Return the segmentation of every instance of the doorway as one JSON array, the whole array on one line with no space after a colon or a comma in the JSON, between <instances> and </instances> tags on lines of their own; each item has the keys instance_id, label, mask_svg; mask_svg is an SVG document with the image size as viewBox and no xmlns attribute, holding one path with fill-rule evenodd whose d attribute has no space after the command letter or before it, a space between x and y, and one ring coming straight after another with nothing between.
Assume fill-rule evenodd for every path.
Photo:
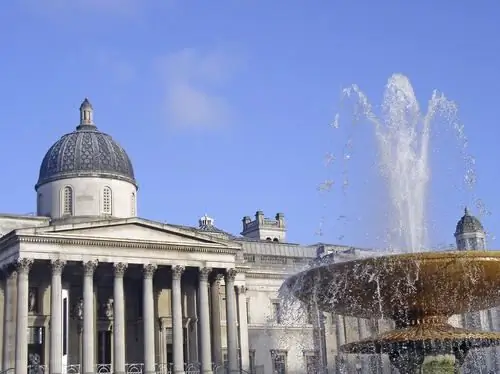
<instances>
[{"instance_id":1,"label":"doorway","mask_svg":"<svg viewBox=\"0 0 500 374\"><path fill-rule=\"evenodd\" d=\"M111 331L108 330L104 331L98 331L98 342L97 347L98 345L97 359L99 365L111 365L112 361L112 346L111 348L112 336Z\"/></svg>"},{"instance_id":2,"label":"doorway","mask_svg":"<svg viewBox=\"0 0 500 374\"><path fill-rule=\"evenodd\" d=\"M44 358L44 353L45 331L44 327L29 327L28 346L28 372L31 374L38 374L43 372Z\"/></svg>"}]
</instances>

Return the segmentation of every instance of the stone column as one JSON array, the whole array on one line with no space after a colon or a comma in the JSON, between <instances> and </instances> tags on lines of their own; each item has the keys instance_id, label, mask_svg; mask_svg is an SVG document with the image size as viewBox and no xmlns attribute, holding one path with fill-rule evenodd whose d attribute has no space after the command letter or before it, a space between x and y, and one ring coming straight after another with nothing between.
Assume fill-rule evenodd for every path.
<instances>
[{"instance_id":1,"label":"stone column","mask_svg":"<svg viewBox=\"0 0 500 374\"><path fill-rule=\"evenodd\" d=\"M113 310L113 345L114 353L113 358L114 374L124 374L126 362L125 355L125 311L124 288L123 280L125 272L127 268L127 264L120 262L114 264L114 292L113 299L114 297Z\"/></svg>"},{"instance_id":2,"label":"stone column","mask_svg":"<svg viewBox=\"0 0 500 374\"><path fill-rule=\"evenodd\" d=\"M224 277L223 274L217 274L211 285L210 292L211 301L212 323L212 359L215 364L218 365L221 363L222 356L221 331L221 313L220 292L220 288L221 282Z\"/></svg>"},{"instance_id":3,"label":"stone column","mask_svg":"<svg viewBox=\"0 0 500 374\"><path fill-rule=\"evenodd\" d=\"M239 336L241 360L241 369L249 372L249 347L248 328L247 311L246 286L242 285L236 287L238 295L239 327Z\"/></svg>"},{"instance_id":4,"label":"stone column","mask_svg":"<svg viewBox=\"0 0 500 374\"><path fill-rule=\"evenodd\" d=\"M145 374L151 374L155 373L155 323L154 302L153 281L153 277L157 267L155 264L148 264L143 267L143 318L144 336L144 352Z\"/></svg>"},{"instance_id":5,"label":"stone column","mask_svg":"<svg viewBox=\"0 0 500 374\"><path fill-rule=\"evenodd\" d=\"M359 336L359 340L366 339L364 338L368 338L372 335L371 334L369 327L369 320L361 318L357 319L358 324ZM362 373L369 373L371 369L370 366L370 361L369 361L371 356L364 355L360 355L360 360Z\"/></svg>"},{"instance_id":6,"label":"stone column","mask_svg":"<svg viewBox=\"0 0 500 374\"><path fill-rule=\"evenodd\" d=\"M199 313L201 349L201 373L212 373L211 347L210 336L210 322L209 307L208 284L208 277L212 269L204 267L200 269L199 276Z\"/></svg>"},{"instance_id":7,"label":"stone column","mask_svg":"<svg viewBox=\"0 0 500 374\"><path fill-rule=\"evenodd\" d=\"M95 354L95 332L94 328L95 324L94 317L94 273L98 263L97 259L83 263L84 272L83 283L83 332L82 343L83 341L82 354L83 358L82 363L82 374L94 374L96 369L94 352Z\"/></svg>"},{"instance_id":8,"label":"stone column","mask_svg":"<svg viewBox=\"0 0 500 374\"><path fill-rule=\"evenodd\" d=\"M228 360L229 374L235 374L240 372L238 363L237 336L237 323L236 314L235 285L234 283L237 272L235 269L227 269L225 276L226 304L226 318L227 340L227 346Z\"/></svg>"},{"instance_id":9,"label":"stone column","mask_svg":"<svg viewBox=\"0 0 500 374\"><path fill-rule=\"evenodd\" d=\"M63 323L62 308L62 272L65 265L65 261L58 259L51 261L52 276L51 283L51 307L50 330L50 360L49 365L51 374L59 374L63 372L62 364L63 346L63 332L62 328Z\"/></svg>"},{"instance_id":10,"label":"stone column","mask_svg":"<svg viewBox=\"0 0 500 374\"><path fill-rule=\"evenodd\" d=\"M346 340L345 327L345 320L343 316L339 315L335 315L336 336L337 348L337 354L335 360L336 368L336 372L343 374L348 372L347 371L346 357L340 354L340 347L345 344Z\"/></svg>"},{"instance_id":11,"label":"stone column","mask_svg":"<svg viewBox=\"0 0 500 374\"><path fill-rule=\"evenodd\" d=\"M181 278L185 268L182 266L177 265L172 267L172 318L173 330L172 328L173 336L173 359L174 363L173 372L176 374L184 374L184 363L183 340L183 327L182 308L181 285Z\"/></svg>"},{"instance_id":12,"label":"stone column","mask_svg":"<svg viewBox=\"0 0 500 374\"><path fill-rule=\"evenodd\" d=\"M17 321L16 338L15 361L15 374L27 374L28 356L28 314L29 276L29 272L33 263L33 259L21 258L17 260L16 264L18 276L17 277Z\"/></svg>"},{"instance_id":13,"label":"stone column","mask_svg":"<svg viewBox=\"0 0 500 374\"><path fill-rule=\"evenodd\" d=\"M13 266L9 266L5 269L6 273L4 303L4 318L3 341L3 370L11 369L15 367L14 356L15 348L16 324L16 318L17 282L17 271Z\"/></svg>"}]
</instances>

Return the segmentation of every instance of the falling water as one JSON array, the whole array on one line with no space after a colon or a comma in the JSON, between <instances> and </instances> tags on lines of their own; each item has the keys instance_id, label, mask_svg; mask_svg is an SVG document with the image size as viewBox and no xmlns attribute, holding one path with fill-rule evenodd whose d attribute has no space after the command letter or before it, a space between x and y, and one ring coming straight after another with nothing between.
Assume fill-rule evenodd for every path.
<instances>
[{"instance_id":1,"label":"falling water","mask_svg":"<svg viewBox=\"0 0 500 374\"><path fill-rule=\"evenodd\" d=\"M409 79L401 74L395 74L390 77L385 88L380 114L375 113L366 95L354 84L343 91L344 98L352 98L356 99L355 118L365 118L374 125L375 132L379 153L380 171L386 183L391 203L389 214L390 231L387 245L391 248L414 252L428 249L425 209L430 174L429 159L429 144L432 122L436 116L442 117L454 128L465 149L467 140L463 134L463 127L457 119L457 108L455 103L449 100L441 93L434 91L428 103L426 112L422 112ZM466 183L470 186L476 182L473 165L474 161L471 157L464 157L466 162ZM333 124L334 128L339 126L339 116L337 114ZM344 176L343 187L348 185L348 178ZM350 158L350 154L344 154L344 158Z\"/></svg>"}]
</instances>

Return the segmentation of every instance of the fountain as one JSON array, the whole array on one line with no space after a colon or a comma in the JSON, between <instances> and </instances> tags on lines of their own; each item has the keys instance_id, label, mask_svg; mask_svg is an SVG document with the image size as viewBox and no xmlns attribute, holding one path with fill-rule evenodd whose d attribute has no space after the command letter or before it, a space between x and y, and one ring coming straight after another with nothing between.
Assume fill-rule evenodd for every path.
<instances>
[{"instance_id":1,"label":"fountain","mask_svg":"<svg viewBox=\"0 0 500 374\"><path fill-rule=\"evenodd\" d=\"M500 305L500 252L483 251L426 251L425 202L429 173L428 162L430 123L436 114L447 115L462 137L462 127L453 119L457 108L441 94L434 92L426 115L421 115L412 87L406 77L396 74L389 79L384 99L382 120L376 116L363 93L355 86L346 90L344 94L357 96L362 115L374 124L381 158L381 169L388 184L392 205L391 215L396 233L387 245L391 248L404 247L407 253L385 255L337 263L328 259L320 261L312 267L288 278L284 284L292 295L307 305L314 305L321 311L360 318L381 318L394 320L395 329L364 340L343 345L339 350L344 353L363 354L387 354L391 363L402 374L419 373L428 358L444 356L452 361L457 373L471 349L500 345L500 333L468 330L451 326L448 321L451 316L488 309ZM469 184L474 181L473 171L468 165L465 179Z\"/></svg>"}]
</instances>

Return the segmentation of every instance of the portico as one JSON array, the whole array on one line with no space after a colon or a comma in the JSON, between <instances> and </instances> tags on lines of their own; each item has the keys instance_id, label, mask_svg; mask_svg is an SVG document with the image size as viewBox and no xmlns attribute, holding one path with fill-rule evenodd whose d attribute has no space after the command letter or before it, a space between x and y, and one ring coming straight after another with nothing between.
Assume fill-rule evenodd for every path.
<instances>
[{"instance_id":1,"label":"portico","mask_svg":"<svg viewBox=\"0 0 500 374\"><path fill-rule=\"evenodd\" d=\"M29 370L47 370L55 374L71 372L88 373L102 372L131 373L213 373L214 367L223 365L221 340L214 346L211 332L222 331L220 318L214 318L213 310L219 310L223 292L225 296L228 365L230 372L235 372L248 363L248 342L241 342L241 338L248 339L246 313L241 313L247 305L239 305L239 294L245 285L243 268L237 260L239 248L235 243L136 218L80 223L64 223L45 228L16 230L0 239L0 263L5 271L5 310L4 315L3 370L15 367L16 374L28 374ZM14 350L8 343L13 331L15 338Z\"/></svg>"}]
</instances>

